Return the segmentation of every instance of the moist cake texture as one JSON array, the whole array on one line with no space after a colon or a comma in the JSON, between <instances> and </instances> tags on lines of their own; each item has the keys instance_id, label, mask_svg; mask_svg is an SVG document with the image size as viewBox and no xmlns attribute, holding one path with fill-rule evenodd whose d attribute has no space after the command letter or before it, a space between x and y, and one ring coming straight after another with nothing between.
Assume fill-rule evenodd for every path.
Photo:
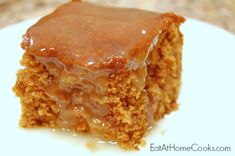
<instances>
[{"instance_id":1,"label":"moist cake texture","mask_svg":"<svg viewBox=\"0 0 235 156\"><path fill-rule=\"evenodd\" d=\"M155 122L162 118L172 111L177 109L177 100L181 79L181 65L182 35L179 29L180 24L184 22L184 18L171 13L167 13L163 14L135 9L130 9L107 7L85 2L76 1L72 1L60 7L49 15L42 18L35 24L29 28L23 38L21 46L25 51L21 63L25 68L19 70L17 74L17 80L13 89L17 96L21 98L22 112L20 122L20 126L26 128L43 127L62 128L66 128L81 132L89 133L97 137L117 142L123 149L137 149L146 133L154 126Z\"/></svg>"}]
</instances>

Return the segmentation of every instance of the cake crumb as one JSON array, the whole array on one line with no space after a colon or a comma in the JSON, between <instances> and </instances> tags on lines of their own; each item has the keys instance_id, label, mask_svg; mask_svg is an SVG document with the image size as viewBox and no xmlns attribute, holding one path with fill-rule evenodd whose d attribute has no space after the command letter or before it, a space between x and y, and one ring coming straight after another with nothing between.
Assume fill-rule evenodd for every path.
<instances>
[{"instance_id":1,"label":"cake crumb","mask_svg":"<svg viewBox=\"0 0 235 156\"><path fill-rule=\"evenodd\" d=\"M88 141L86 144L86 148L92 152L96 152L98 149L98 148L95 142L93 141Z\"/></svg>"},{"instance_id":2,"label":"cake crumb","mask_svg":"<svg viewBox=\"0 0 235 156\"><path fill-rule=\"evenodd\" d=\"M146 145L146 141L145 140L141 140L140 144L138 145L141 147L145 147Z\"/></svg>"}]
</instances>

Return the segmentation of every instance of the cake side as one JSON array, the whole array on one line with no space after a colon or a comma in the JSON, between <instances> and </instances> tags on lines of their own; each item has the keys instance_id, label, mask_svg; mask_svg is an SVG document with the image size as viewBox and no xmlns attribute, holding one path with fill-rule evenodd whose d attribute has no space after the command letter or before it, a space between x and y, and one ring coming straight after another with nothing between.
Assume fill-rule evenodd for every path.
<instances>
[{"instance_id":1,"label":"cake side","mask_svg":"<svg viewBox=\"0 0 235 156\"><path fill-rule=\"evenodd\" d=\"M49 82L51 78L50 74L47 72L45 66L35 61L32 56L28 55L27 54L24 54L21 61L21 66L22 64L25 68L24 69L20 69L17 73L17 81L13 89L13 90L19 98L20 97L22 113L21 112L20 126L29 128L33 127L46 126L55 126L59 111L58 106L55 102L50 99L40 87L40 86L44 85L48 85Z\"/></svg>"},{"instance_id":2,"label":"cake side","mask_svg":"<svg viewBox=\"0 0 235 156\"><path fill-rule=\"evenodd\" d=\"M151 110L153 110L154 118L156 121L164 117L164 115L168 114L173 111L178 109L177 99L179 94L180 86L181 82L182 62L182 54L183 36L179 29L180 23L173 23L160 34L157 46L154 49L149 55L147 61L147 72L148 74L146 78L146 84L145 89L147 90L149 99L150 99L152 105Z\"/></svg>"}]
</instances>

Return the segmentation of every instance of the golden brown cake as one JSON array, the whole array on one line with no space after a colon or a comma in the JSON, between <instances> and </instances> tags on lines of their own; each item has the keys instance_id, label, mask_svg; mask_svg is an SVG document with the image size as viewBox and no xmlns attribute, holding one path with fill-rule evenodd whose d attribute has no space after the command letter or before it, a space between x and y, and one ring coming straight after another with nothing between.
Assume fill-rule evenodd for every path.
<instances>
[{"instance_id":1,"label":"golden brown cake","mask_svg":"<svg viewBox=\"0 0 235 156\"><path fill-rule=\"evenodd\" d=\"M156 121L177 108L177 100L181 78L181 65L182 35L179 30L179 26L185 19L172 13L167 13L163 14L135 9L130 9L107 7L80 1L72 1L60 7L49 15L42 18L35 24L29 28L23 38L22 47L25 51L21 63L25 68L18 71L17 77L17 81L14 87L15 94L20 97L22 106L22 113L19 125L26 128L41 127L66 128L81 132L89 133L97 137L109 140L116 141L123 149L137 149L144 136Z\"/></svg>"}]
</instances>

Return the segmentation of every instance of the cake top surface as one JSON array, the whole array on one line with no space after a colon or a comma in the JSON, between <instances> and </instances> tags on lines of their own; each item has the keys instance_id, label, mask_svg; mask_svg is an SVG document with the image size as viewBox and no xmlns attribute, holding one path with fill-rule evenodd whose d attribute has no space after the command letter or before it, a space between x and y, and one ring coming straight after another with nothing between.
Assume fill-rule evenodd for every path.
<instances>
[{"instance_id":1,"label":"cake top surface","mask_svg":"<svg viewBox=\"0 0 235 156\"><path fill-rule=\"evenodd\" d=\"M116 69L126 67L131 61L140 62L144 60L155 37L172 22L179 23L183 22L184 18L171 13L163 14L135 9L107 7L85 2L73 1L63 5L47 16L45 16L27 30L22 43L22 48L37 57L44 58L54 58L61 62L68 67L72 67L76 66L80 67L97 68L111 68Z\"/></svg>"}]
</instances>

